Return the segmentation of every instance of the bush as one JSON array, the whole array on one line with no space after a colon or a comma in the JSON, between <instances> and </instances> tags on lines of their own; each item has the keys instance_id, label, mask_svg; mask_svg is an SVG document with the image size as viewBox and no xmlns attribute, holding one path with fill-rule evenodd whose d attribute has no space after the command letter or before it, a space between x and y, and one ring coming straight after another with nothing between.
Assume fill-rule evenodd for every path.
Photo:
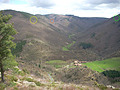
<instances>
[{"instance_id":1,"label":"bush","mask_svg":"<svg viewBox=\"0 0 120 90\"><path fill-rule=\"evenodd\" d=\"M37 81L34 81L37 86L41 86L41 83Z\"/></svg>"},{"instance_id":2,"label":"bush","mask_svg":"<svg viewBox=\"0 0 120 90\"><path fill-rule=\"evenodd\" d=\"M6 75L8 76L6 76L9 81L13 82L13 81L17 82L18 78L14 76Z\"/></svg>"},{"instance_id":3,"label":"bush","mask_svg":"<svg viewBox=\"0 0 120 90\"><path fill-rule=\"evenodd\" d=\"M91 36L91 38L95 37L96 33L92 33Z\"/></svg>"},{"instance_id":4,"label":"bush","mask_svg":"<svg viewBox=\"0 0 120 90\"><path fill-rule=\"evenodd\" d=\"M14 76L12 76L11 79L11 81L13 81L17 82L18 80L18 78Z\"/></svg>"},{"instance_id":5,"label":"bush","mask_svg":"<svg viewBox=\"0 0 120 90\"><path fill-rule=\"evenodd\" d=\"M39 63L39 69L41 67Z\"/></svg>"},{"instance_id":6,"label":"bush","mask_svg":"<svg viewBox=\"0 0 120 90\"><path fill-rule=\"evenodd\" d=\"M103 85L99 84L98 84L95 80L94 84L99 88L102 90L106 90L108 88Z\"/></svg>"},{"instance_id":7,"label":"bush","mask_svg":"<svg viewBox=\"0 0 120 90\"><path fill-rule=\"evenodd\" d=\"M29 87L35 87L35 85L29 85Z\"/></svg>"},{"instance_id":8,"label":"bush","mask_svg":"<svg viewBox=\"0 0 120 90\"><path fill-rule=\"evenodd\" d=\"M23 72L29 74L30 73L27 69L23 69Z\"/></svg>"},{"instance_id":9,"label":"bush","mask_svg":"<svg viewBox=\"0 0 120 90\"><path fill-rule=\"evenodd\" d=\"M19 71L19 69L17 68L13 68L13 73L18 73Z\"/></svg>"},{"instance_id":10,"label":"bush","mask_svg":"<svg viewBox=\"0 0 120 90\"><path fill-rule=\"evenodd\" d=\"M11 50L12 54L17 56L18 57L19 57L19 53L22 52L23 47L26 43L26 41L21 41L16 44L16 48L14 49L13 47Z\"/></svg>"},{"instance_id":11,"label":"bush","mask_svg":"<svg viewBox=\"0 0 120 90\"><path fill-rule=\"evenodd\" d=\"M94 46L90 43L81 42L79 46L82 46L83 49L92 48Z\"/></svg>"},{"instance_id":12,"label":"bush","mask_svg":"<svg viewBox=\"0 0 120 90\"><path fill-rule=\"evenodd\" d=\"M35 81L31 78L25 78L26 81L30 82L34 82Z\"/></svg>"},{"instance_id":13,"label":"bush","mask_svg":"<svg viewBox=\"0 0 120 90\"><path fill-rule=\"evenodd\" d=\"M22 71L20 71L19 70L18 75L24 76L26 74Z\"/></svg>"},{"instance_id":14,"label":"bush","mask_svg":"<svg viewBox=\"0 0 120 90\"><path fill-rule=\"evenodd\" d=\"M16 83L12 82L11 81L9 86L12 87L18 85Z\"/></svg>"},{"instance_id":15,"label":"bush","mask_svg":"<svg viewBox=\"0 0 120 90\"><path fill-rule=\"evenodd\" d=\"M0 83L0 90L4 90L6 86L6 84L2 83Z\"/></svg>"},{"instance_id":16,"label":"bush","mask_svg":"<svg viewBox=\"0 0 120 90\"><path fill-rule=\"evenodd\" d=\"M105 74L104 75L111 78L120 77L120 71L110 70L108 70L101 73Z\"/></svg>"},{"instance_id":17,"label":"bush","mask_svg":"<svg viewBox=\"0 0 120 90\"><path fill-rule=\"evenodd\" d=\"M108 88L103 85L99 85L98 87L102 90L106 90Z\"/></svg>"},{"instance_id":18,"label":"bush","mask_svg":"<svg viewBox=\"0 0 120 90\"><path fill-rule=\"evenodd\" d=\"M14 90L18 90L18 87L14 87Z\"/></svg>"}]
</instances>

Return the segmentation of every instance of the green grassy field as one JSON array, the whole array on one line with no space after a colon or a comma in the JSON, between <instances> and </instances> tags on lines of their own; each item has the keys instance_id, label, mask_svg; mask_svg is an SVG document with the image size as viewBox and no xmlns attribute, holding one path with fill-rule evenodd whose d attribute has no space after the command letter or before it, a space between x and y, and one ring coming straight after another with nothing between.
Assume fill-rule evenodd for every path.
<instances>
[{"instance_id":1,"label":"green grassy field","mask_svg":"<svg viewBox=\"0 0 120 90\"><path fill-rule=\"evenodd\" d=\"M69 51L69 48L76 43L75 42L74 40L72 43L67 45L68 46L62 47L63 52L64 51Z\"/></svg>"},{"instance_id":2,"label":"green grassy field","mask_svg":"<svg viewBox=\"0 0 120 90\"><path fill-rule=\"evenodd\" d=\"M115 57L117 58L113 58L100 61L95 61L87 63L85 63L83 64L95 71L102 72L106 70L115 70L120 71L120 57Z\"/></svg>"},{"instance_id":3,"label":"green grassy field","mask_svg":"<svg viewBox=\"0 0 120 90\"><path fill-rule=\"evenodd\" d=\"M52 65L56 68L60 68L67 64L65 61L61 60L49 60L51 61L47 61L44 63L51 65Z\"/></svg>"}]
</instances>

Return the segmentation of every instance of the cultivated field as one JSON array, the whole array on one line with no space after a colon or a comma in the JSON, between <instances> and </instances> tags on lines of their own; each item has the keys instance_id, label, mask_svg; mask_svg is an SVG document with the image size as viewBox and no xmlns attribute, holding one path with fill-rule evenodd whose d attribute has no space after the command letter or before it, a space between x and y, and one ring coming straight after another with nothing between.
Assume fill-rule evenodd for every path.
<instances>
[{"instance_id":1,"label":"cultivated field","mask_svg":"<svg viewBox=\"0 0 120 90\"><path fill-rule=\"evenodd\" d=\"M120 71L120 57L116 57L116 58L107 59L102 61L97 61L86 63L83 64L85 65L93 70L100 72L102 72L106 70L115 70Z\"/></svg>"}]
</instances>

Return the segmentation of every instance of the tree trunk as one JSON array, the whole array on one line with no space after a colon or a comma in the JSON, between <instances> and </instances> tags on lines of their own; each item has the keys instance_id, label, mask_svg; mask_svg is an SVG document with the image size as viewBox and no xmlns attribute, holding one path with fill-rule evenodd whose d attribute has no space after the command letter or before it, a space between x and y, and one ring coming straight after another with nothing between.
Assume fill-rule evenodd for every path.
<instances>
[{"instance_id":1,"label":"tree trunk","mask_svg":"<svg viewBox=\"0 0 120 90\"><path fill-rule=\"evenodd\" d=\"M2 61L0 61L0 65L1 71L1 81L4 82L4 73Z\"/></svg>"}]
</instances>

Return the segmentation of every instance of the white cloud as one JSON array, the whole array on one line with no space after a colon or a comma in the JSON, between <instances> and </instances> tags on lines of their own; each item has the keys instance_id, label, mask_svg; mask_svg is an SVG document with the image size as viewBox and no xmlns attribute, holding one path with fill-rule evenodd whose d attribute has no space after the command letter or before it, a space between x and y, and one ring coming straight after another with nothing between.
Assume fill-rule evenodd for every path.
<instances>
[{"instance_id":1,"label":"white cloud","mask_svg":"<svg viewBox=\"0 0 120 90\"><path fill-rule=\"evenodd\" d=\"M28 3L33 6L45 8L49 8L55 5L54 1L52 0L29 0Z\"/></svg>"},{"instance_id":2,"label":"white cloud","mask_svg":"<svg viewBox=\"0 0 120 90\"><path fill-rule=\"evenodd\" d=\"M9 9L17 10L19 11L23 11L34 14L52 14L50 13L55 14L71 14L82 17L111 17L119 13L120 6L117 4L118 3L112 0L109 1L111 2L106 2L102 0L104 2L99 2L101 1L95 0L92 1L98 1L98 2L95 2L98 4L92 3L94 2L89 2L86 0L41 0L41 2L40 0L36 0L36 2L33 2L33 0L22 0L28 2L28 4L21 4L23 5L19 4L18 5L7 3L0 3L1 7L0 5L0 10ZM113 8L114 5L118 5L117 7ZM38 1L39 1L40 1L39 3ZM108 4L109 3L111 4Z\"/></svg>"}]
</instances>

